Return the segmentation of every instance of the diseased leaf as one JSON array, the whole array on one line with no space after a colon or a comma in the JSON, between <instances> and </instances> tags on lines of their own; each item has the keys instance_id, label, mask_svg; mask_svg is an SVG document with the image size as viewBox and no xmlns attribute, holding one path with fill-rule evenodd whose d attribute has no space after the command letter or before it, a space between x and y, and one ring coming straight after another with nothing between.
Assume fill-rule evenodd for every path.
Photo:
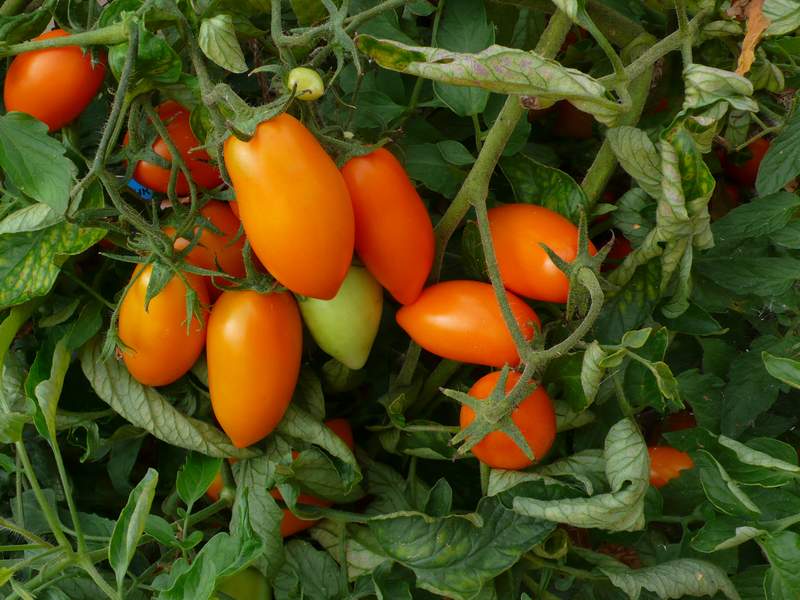
<instances>
[{"instance_id":1,"label":"diseased leaf","mask_svg":"<svg viewBox=\"0 0 800 600\"><path fill-rule=\"evenodd\" d=\"M588 203L586 196L582 189L569 175L558 169L541 164L525 154L520 153L515 156L501 159L500 167L511 184L517 202L540 205L559 213L577 224L581 211L587 207Z\"/></svg>"},{"instance_id":2,"label":"diseased leaf","mask_svg":"<svg viewBox=\"0 0 800 600\"><path fill-rule=\"evenodd\" d=\"M661 160L655 146L644 131L631 126L620 126L609 130L606 135L612 150L623 168L634 178L644 191L654 198L660 198L661 192Z\"/></svg>"},{"instance_id":3,"label":"diseased leaf","mask_svg":"<svg viewBox=\"0 0 800 600\"><path fill-rule=\"evenodd\" d=\"M678 559L642 569L630 569L621 564L617 567L599 567L600 571L607 575L613 584L624 591L631 600L639 599L642 590L647 590L664 599L678 599L688 595L693 596L712 596L719 592L730 600L741 600L733 584L721 568L709 562L691 559Z\"/></svg>"},{"instance_id":4,"label":"diseased leaf","mask_svg":"<svg viewBox=\"0 0 800 600\"><path fill-rule=\"evenodd\" d=\"M769 25L769 21L765 16L763 12L764 0L751 0L746 8L746 31L741 50L736 71L737 75L745 75L750 69L755 58L755 48L758 44L763 34Z\"/></svg>"}]
</instances>

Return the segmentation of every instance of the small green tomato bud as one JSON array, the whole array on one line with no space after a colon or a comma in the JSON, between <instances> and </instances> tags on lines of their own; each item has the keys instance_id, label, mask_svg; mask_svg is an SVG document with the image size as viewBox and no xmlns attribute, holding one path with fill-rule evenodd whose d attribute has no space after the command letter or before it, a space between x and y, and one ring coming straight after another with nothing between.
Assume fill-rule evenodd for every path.
<instances>
[{"instance_id":1,"label":"small green tomato bud","mask_svg":"<svg viewBox=\"0 0 800 600\"><path fill-rule=\"evenodd\" d=\"M296 67L290 71L287 81L287 85L289 92L294 91L295 95L299 100L306 101L312 101L316 100L322 96L324 92L324 84L322 78L315 70L305 67Z\"/></svg>"}]
</instances>

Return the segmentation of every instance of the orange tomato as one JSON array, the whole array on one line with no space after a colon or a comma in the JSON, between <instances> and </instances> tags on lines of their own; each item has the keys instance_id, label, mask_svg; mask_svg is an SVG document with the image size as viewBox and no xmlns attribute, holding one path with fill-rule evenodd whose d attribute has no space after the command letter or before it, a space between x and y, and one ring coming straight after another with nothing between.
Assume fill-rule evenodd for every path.
<instances>
[{"instance_id":1,"label":"orange tomato","mask_svg":"<svg viewBox=\"0 0 800 600\"><path fill-rule=\"evenodd\" d=\"M226 291L217 300L212 310L208 325L207 359L209 388L212 406L217 420L235 446L242 448L255 443L267 436L277 426L288 406L298 378L302 348L302 326L297 305L290 293L259 294L253 291Z\"/></svg>"},{"instance_id":2,"label":"orange tomato","mask_svg":"<svg viewBox=\"0 0 800 600\"><path fill-rule=\"evenodd\" d=\"M503 319L500 308L491 285L474 281L459 280L440 283L426 288L415 302L401 308L396 315L397 323L422 347L436 355L456 361L500 367L506 364L517 365L520 359L510 333ZM540 326L540 321L535 311L519 298L509 293L508 298L512 311L526 339L530 340L534 334L534 328Z\"/></svg>"},{"instance_id":3,"label":"orange tomato","mask_svg":"<svg viewBox=\"0 0 800 600\"><path fill-rule=\"evenodd\" d=\"M744 187L750 188L754 187L760 165L770 146L770 142L763 138L759 138L751 143L747 148L751 157L741 162L732 159L732 155L727 155L720 151L719 158L726 176L738 184Z\"/></svg>"},{"instance_id":4,"label":"orange tomato","mask_svg":"<svg viewBox=\"0 0 800 600\"><path fill-rule=\"evenodd\" d=\"M144 385L159 386L171 383L183 376L193 365L202 352L206 337L206 327L194 315L187 331L186 324L186 285L178 276L174 276L145 309L146 292L152 273L152 265L144 267L138 264L133 274L136 280L123 299L119 314L119 337L126 347L122 351L122 356L128 370L135 379ZM202 307L207 307L209 303L208 291L202 278L185 272L185 277L196 294ZM203 319L205 323L207 312L204 308Z\"/></svg>"},{"instance_id":5,"label":"orange tomato","mask_svg":"<svg viewBox=\"0 0 800 600\"><path fill-rule=\"evenodd\" d=\"M185 258L187 262L198 267L210 270L220 270L225 273L237 277L242 277L246 274L242 252L245 240L243 235L239 235L240 222L224 202L210 201L200 210L200 214L222 234L215 233L210 227L196 228L195 234L199 233L199 240ZM190 240L179 238L174 241L175 251L181 251L190 244ZM208 277L208 288L212 298L218 297L221 292ZM175 229L167 226L164 230L170 238L175 235ZM216 284L227 285L226 279L215 279Z\"/></svg>"},{"instance_id":6,"label":"orange tomato","mask_svg":"<svg viewBox=\"0 0 800 600\"><path fill-rule=\"evenodd\" d=\"M669 446L654 446L648 448L650 460L650 484L659 489L672 480L680 476L682 470L690 469L694 467L694 463L690 456L686 453Z\"/></svg>"},{"instance_id":7,"label":"orange tomato","mask_svg":"<svg viewBox=\"0 0 800 600\"><path fill-rule=\"evenodd\" d=\"M93 66L90 53L77 46L67 46L26 52L15 57L8 68L4 84L4 102L7 111L18 111L26 113L46 123L50 131L58 130L78 117L96 95L104 79L106 69L104 57ZM39 40L68 36L66 31L57 29L42 34L34 39Z\"/></svg>"},{"instance_id":8,"label":"orange tomato","mask_svg":"<svg viewBox=\"0 0 800 600\"><path fill-rule=\"evenodd\" d=\"M231 136L225 143L224 157L234 188L244 229L255 253L271 274L283 285L298 294L328 300L335 296L344 279L351 262L354 244L354 223L353 210L343 177L334 163L311 133L295 118L286 113L259 124L252 139L246 142Z\"/></svg>"},{"instance_id":9,"label":"orange tomato","mask_svg":"<svg viewBox=\"0 0 800 600\"><path fill-rule=\"evenodd\" d=\"M551 400L541 384L515 408L511 416L512 420L518 427L538 461L548 453L556 437L556 418ZM512 470L525 468L533 464L512 438L502 431L494 431L486 436L472 448L473 454L482 462L494 468ZM469 391L469 395L481 400L486 399L497 386L501 372L491 372L477 381ZM460 425L463 430L475 420L475 411L468 406L462 405L460 415ZM520 374L512 370L508 375L504 391L508 394L520 378Z\"/></svg>"},{"instance_id":10,"label":"orange tomato","mask_svg":"<svg viewBox=\"0 0 800 600\"><path fill-rule=\"evenodd\" d=\"M197 149L200 143L191 130L190 121L190 112L184 107L173 101L168 101L156 107L159 118L164 122L170 138L185 163L194 182L202 189L211 189L221 185L222 181L218 168L211 163L209 154L204 149ZM132 175L137 182L159 193L167 193L170 177L170 170L146 161L138 161ZM152 145L152 151L169 162L173 159L165 141L159 136ZM179 170L174 191L178 195L188 195L189 186L183 172ZM124 143L128 143L129 135L125 134Z\"/></svg>"},{"instance_id":11,"label":"orange tomato","mask_svg":"<svg viewBox=\"0 0 800 600\"><path fill-rule=\"evenodd\" d=\"M344 165L342 172L352 200L355 222L355 250L369 271L402 305L413 302L420 294L432 267L435 245L433 228L427 209L399 161L387 149L381 148L367 155L353 158Z\"/></svg>"},{"instance_id":12,"label":"orange tomato","mask_svg":"<svg viewBox=\"0 0 800 600\"><path fill-rule=\"evenodd\" d=\"M509 290L526 297L542 301L563 303L567 301L569 286L568 278L551 260L540 244L546 245L565 261L570 262L577 256L578 244L578 229L574 224L560 214L541 206L526 204L508 204L488 210L491 233L499 268L504 284ZM591 254L597 253L590 241L589 248Z\"/></svg>"}]
</instances>

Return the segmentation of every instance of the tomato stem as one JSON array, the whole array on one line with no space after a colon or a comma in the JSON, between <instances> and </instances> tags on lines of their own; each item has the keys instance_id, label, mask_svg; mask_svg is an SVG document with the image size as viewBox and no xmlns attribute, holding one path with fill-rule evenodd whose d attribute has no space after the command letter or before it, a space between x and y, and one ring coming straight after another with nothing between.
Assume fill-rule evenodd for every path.
<instances>
[{"instance_id":1,"label":"tomato stem","mask_svg":"<svg viewBox=\"0 0 800 600\"><path fill-rule=\"evenodd\" d=\"M129 33L125 22L120 22L108 26L67 36L53 37L41 40L33 40L13 44L0 51L0 56L12 56L35 50L72 46L91 46L96 45L111 46L122 43L128 40Z\"/></svg>"}]
</instances>

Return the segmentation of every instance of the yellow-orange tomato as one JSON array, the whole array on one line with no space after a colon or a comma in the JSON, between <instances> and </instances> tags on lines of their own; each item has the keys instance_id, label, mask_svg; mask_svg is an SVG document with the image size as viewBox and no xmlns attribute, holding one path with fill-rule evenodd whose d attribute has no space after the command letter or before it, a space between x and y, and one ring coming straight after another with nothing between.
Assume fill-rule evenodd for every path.
<instances>
[{"instance_id":1,"label":"yellow-orange tomato","mask_svg":"<svg viewBox=\"0 0 800 600\"><path fill-rule=\"evenodd\" d=\"M526 204L508 204L488 210L491 231L500 272L505 286L510 290L528 298L550 302L566 302L569 290L568 278L551 260L540 244L546 245L565 261L570 262L576 258L578 245L578 229L569 220L557 213L541 206ZM597 251L590 241L589 248L591 255Z\"/></svg>"},{"instance_id":2,"label":"yellow-orange tomato","mask_svg":"<svg viewBox=\"0 0 800 600\"><path fill-rule=\"evenodd\" d=\"M272 275L283 285L297 294L328 300L335 296L345 277L351 262L354 244L354 222L352 206L344 179L334 163L311 133L295 118L286 113L259 124L252 139L246 142L231 136L225 143L224 158L236 195L241 221L255 253Z\"/></svg>"},{"instance_id":3,"label":"yellow-orange tomato","mask_svg":"<svg viewBox=\"0 0 800 600\"><path fill-rule=\"evenodd\" d=\"M680 471L694 468L694 463L690 456L686 453L669 446L656 446L648 448L650 459L650 484L659 489L672 480L680 476Z\"/></svg>"},{"instance_id":4,"label":"yellow-orange tomato","mask_svg":"<svg viewBox=\"0 0 800 600\"><path fill-rule=\"evenodd\" d=\"M189 110L172 100L158 106L157 111L159 117L164 123L170 138L186 165L193 181L202 189L210 189L221 185L222 181L218 168L210 162L210 156L205 150L197 148L200 144L191 129ZM138 161L132 175L139 183L157 192L167 193L170 179L170 170L146 161ZM172 155L165 141L159 136L152 145L152 150L169 163L172 159ZM174 191L179 195L189 194L189 186L183 172L179 170ZM128 134L125 135L124 144L128 143Z\"/></svg>"},{"instance_id":5,"label":"yellow-orange tomato","mask_svg":"<svg viewBox=\"0 0 800 600\"><path fill-rule=\"evenodd\" d=\"M208 325L207 357L209 389L213 411L220 425L236 446L241 448L256 443L273 431L287 409L298 378L302 348L302 327L298 307L293 297L287 293L260 294L253 291L226 291L217 300L212 310Z\"/></svg>"},{"instance_id":6,"label":"yellow-orange tomato","mask_svg":"<svg viewBox=\"0 0 800 600\"><path fill-rule=\"evenodd\" d=\"M178 379L190 369L201 353L206 339L206 326L193 316L187 331L186 297L187 289L185 283L175 275L151 301L145 310L146 291L152 274L152 266L143 267L139 264L134 271L135 281L123 300L119 312L119 336L125 347L122 351L122 357L131 375L142 384L153 386L166 385ZM185 277L197 295L200 305L206 308L210 302L205 283L201 277L186 272ZM205 323L207 312L204 308L203 320Z\"/></svg>"},{"instance_id":7,"label":"yellow-orange tomato","mask_svg":"<svg viewBox=\"0 0 800 600\"><path fill-rule=\"evenodd\" d=\"M434 232L428 212L417 192L400 163L388 150L381 148L367 155L353 158L344 165L342 172L350 193L355 217L355 249L369 271L402 305L412 302L419 296L430 272L434 256Z\"/></svg>"},{"instance_id":8,"label":"yellow-orange tomato","mask_svg":"<svg viewBox=\"0 0 800 600\"><path fill-rule=\"evenodd\" d=\"M550 449L556 437L556 418L551 400L542 386L538 387L524 399L514 410L511 416L512 420L517 426L533 452L537 461L544 457ZM509 435L501 431L494 431L486 436L472 448L473 454L482 462L494 468L513 470L521 469L530 466L532 462ZM481 400L486 399L497 385L501 372L493 372L478 380L469 391L469 395ZM460 425L463 430L470 425L475 417L474 409L462 404L460 415ZM520 379L520 374L512 371L508 375L505 388L507 394Z\"/></svg>"},{"instance_id":9,"label":"yellow-orange tomato","mask_svg":"<svg viewBox=\"0 0 800 600\"><path fill-rule=\"evenodd\" d=\"M203 227L198 241L186 257L186 261L195 266L210 270L220 270L225 273L237 277L242 277L246 274L242 253L245 239L243 235L238 235L240 223L229 207L224 202L210 201L200 210L200 214L221 233L215 233L210 227ZM190 241L184 238L179 238L174 241L174 246L177 251L183 250L189 245ZM212 298L218 297L221 292L210 280L208 286ZM171 237L175 235L175 228L167 227L163 230ZM224 286L228 280L215 278L214 283Z\"/></svg>"},{"instance_id":10,"label":"yellow-orange tomato","mask_svg":"<svg viewBox=\"0 0 800 600\"><path fill-rule=\"evenodd\" d=\"M104 59L93 65L91 55L77 45L31 51L21 54L13 59L6 75L3 92L6 110L24 112L46 123L50 131L58 130L79 116L97 93L103 81L106 69ZM70 35L63 30L55 29L39 36L34 40L44 40Z\"/></svg>"},{"instance_id":11,"label":"yellow-orange tomato","mask_svg":"<svg viewBox=\"0 0 800 600\"><path fill-rule=\"evenodd\" d=\"M456 361L492 366L517 365L520 359L512 337L503 319L500 308L491 285L475 281L457 280L440 283L426 288L415 302L401 308L396 315L397 322L419 345L436 355ZM509 293L508 298L511 309L526 339L533 338L535 327L540 327L540 321L535 311L519 298Z\"/></svg>"}]
</instances>

